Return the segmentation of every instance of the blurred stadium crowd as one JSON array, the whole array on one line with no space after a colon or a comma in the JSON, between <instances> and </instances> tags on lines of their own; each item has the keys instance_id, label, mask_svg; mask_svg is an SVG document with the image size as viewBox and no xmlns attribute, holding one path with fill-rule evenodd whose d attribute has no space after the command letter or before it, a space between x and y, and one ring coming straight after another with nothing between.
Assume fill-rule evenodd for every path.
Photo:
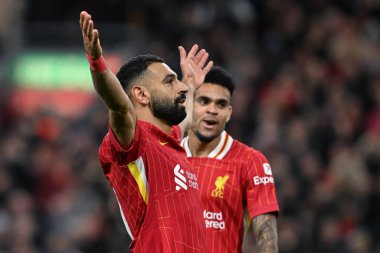
<instances>
[{"instance_id":1,"label":"blurred stadium crowd","mask_svg":"<svg viewBox=\"0 0 380 253\"><path fill-rule=\"evenodd\" d=\"M104 51L115 53L126 59L133 55L148 52L162 56L180 74L177 47L180 43L187 48L195 42L208 50L215 63L230 70L238 85L233 101L233 117L227 128L232 136L260 150L268 157L275 175L281 211L278 223L280 253L380 253L380 0L328 1L264 0L260 1L236 0L189 1L149 0L132 1L112 0L92 1L0 0L0 61L3 71L13 56L24 50L38 48L58 48L82 51L81 33L77 22L81 9L88 10L99 25ZM25 253L128 252L129 238L123 226L115 198L102 174L97 157L98 146L107 130L107 114L102 104L97 100L79 118L64 117L46 107L32 115L23 115L9 101L12 85L3 74L0 86L0 252ZM253 235L249 233L244 246L245 252L251 252L254 244Z\"/></svg>"}]
</instances>

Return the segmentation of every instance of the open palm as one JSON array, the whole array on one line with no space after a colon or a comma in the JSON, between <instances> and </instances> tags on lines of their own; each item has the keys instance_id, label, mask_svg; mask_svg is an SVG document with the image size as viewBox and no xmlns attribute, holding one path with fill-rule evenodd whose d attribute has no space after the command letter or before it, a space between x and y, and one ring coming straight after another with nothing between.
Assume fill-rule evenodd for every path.
<instances>
[{"instance_id":1,"label":"open palm","mask_svg":"<svg viewBox=\"0 0 380 253\"><path fill-rule=\"evenodd\" d=\"M188 85L190 89L195 89L199 87L204 81L206 74L209 72L213 65L213 61L209 61L206 65L209 55L204 48L198 51L199 46L195 44L191 49L187 55L185 49L181 46L178 47L180 54L180 64L182 73L183 81Z\"/></svg>"}]
</instances>

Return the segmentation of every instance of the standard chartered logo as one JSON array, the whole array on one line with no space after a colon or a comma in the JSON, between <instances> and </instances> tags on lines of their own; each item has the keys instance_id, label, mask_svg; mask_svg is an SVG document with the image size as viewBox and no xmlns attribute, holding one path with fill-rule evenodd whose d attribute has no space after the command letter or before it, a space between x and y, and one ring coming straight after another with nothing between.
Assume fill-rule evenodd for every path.
<instances>
[{"instance_id":1,"label":"standard chartered logo","mask_svg":"<svg viewBox=\"0 0 380 253\"><path fill-rule=\"evenodd\" d=\"M174 178L176 185L176 190L178 191L182 189L187 190L188 188L188 186L194 188L194 189L198 189L198 185L196 176L192 173L186 171L186 172L182 169L181 168L179 164L177 164L174 169L174 173L175 177Z\"/></svg>"},{"instance_id":2,"label":"standard chartered logo","mask_svg":"<svg viewBox=\"0 0 380 253\"><path fill-rule=\"evenodd\" d=\"M224 230L225 228L225 221L224 221L222 212L210 212L206 210L204 210L203 214L205 222L206 228L211 228Z\"/></svg>"},{"instance_id":3,"label":"standard chartered logo","mask_svg":"<svg viewBox=\"0 0 380 253\"><path fill-rule=\"evenodd\" d=\"M186 179L184 175L184 173L183 169L181 169L179 164L177 164L174 169L175 179L176 186L176 190L179 191L182 187L182 189L187 190Z\"/></svg>"}]
</instances>

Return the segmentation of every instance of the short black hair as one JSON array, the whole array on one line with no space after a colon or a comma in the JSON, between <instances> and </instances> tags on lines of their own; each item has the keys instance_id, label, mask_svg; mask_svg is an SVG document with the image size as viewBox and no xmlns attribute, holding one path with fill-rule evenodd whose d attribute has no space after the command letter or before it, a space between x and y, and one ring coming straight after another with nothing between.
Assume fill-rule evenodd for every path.
<instances>
[{"instance_id":1,"label":"short black hair","mask_svg":"<svg viewBox=\"0 0 380 253\"><path fill-rule=\"evenodd\" d=\"M121 67L116 75L116 76L120 82L124 90L127 91L132 84L137 78L141 77L149 66L153 63L159 62L160 63L164 63L164 60L157 56L148 54L146 55L140 55L132 58Z\"/></svg>"},{"instance_id":2,"label":"short black hair","mask_svg":"<svg viewBox=\"0 0 380 253\"><path fill-rule=\"evenodd\" d=\"M231 95L232 95L235 88L235 85L231 76L228 72L228 71L223 68L219 66L213 66L210 71L206 74L205 78L204 83L211 83L222 86L223 87L228 89Z\"/></svg>"}]
</instances>

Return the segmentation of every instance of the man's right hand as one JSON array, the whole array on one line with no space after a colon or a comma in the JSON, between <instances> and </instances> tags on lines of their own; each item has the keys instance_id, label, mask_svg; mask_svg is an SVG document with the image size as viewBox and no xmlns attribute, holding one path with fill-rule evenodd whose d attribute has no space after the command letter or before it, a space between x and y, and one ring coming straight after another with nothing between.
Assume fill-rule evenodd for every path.
<instances>
[{"instance_id":1,"label":"man's right hand","mask_svg":"<svg viewBox=\"0 0 380 253\"><path fill-rule=\"evenodd\" d=\"M99 37L99 33L98 30L94 29L94 23L91 18L91 15L86 12L87 11L82 11L80 14L80 19L79 21L82 32L83 40L84 45L86 53L93 59L95 60L99 58L102 54L102 49L100 45Z\"/></svg>"}]
</instances>

